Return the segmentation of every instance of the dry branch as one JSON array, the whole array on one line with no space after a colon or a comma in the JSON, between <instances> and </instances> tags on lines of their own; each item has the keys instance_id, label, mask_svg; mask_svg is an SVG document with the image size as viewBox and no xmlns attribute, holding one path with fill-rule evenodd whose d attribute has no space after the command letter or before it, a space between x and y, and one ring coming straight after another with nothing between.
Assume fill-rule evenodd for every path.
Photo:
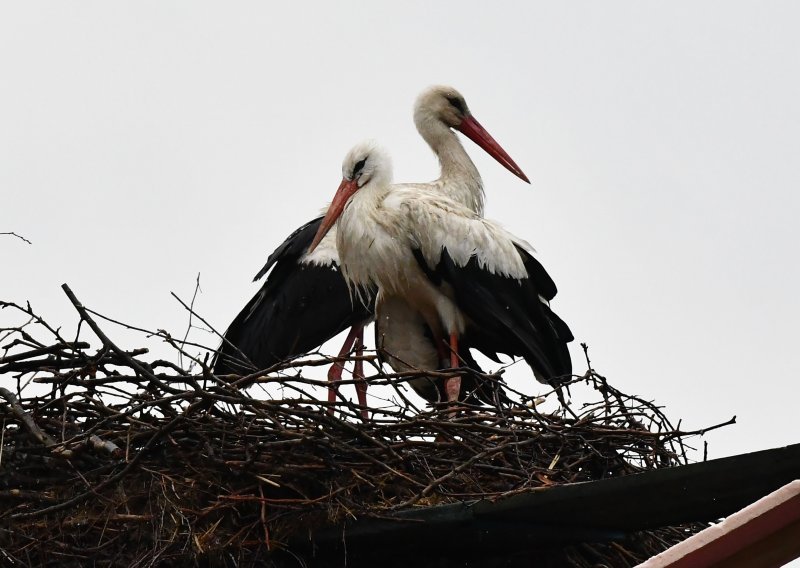
<instances>
[{"instance_id":1,"label":"dry branch","mask_svg":"<svg viewBox=\"0 0 800 568\"><path fill-rule=\"evenodd\" d=\"M6 235L13 236L25 242L31 246L32 242L26 238L14 232L0 232L0 235Z\"/></svg>"}]
</instances>

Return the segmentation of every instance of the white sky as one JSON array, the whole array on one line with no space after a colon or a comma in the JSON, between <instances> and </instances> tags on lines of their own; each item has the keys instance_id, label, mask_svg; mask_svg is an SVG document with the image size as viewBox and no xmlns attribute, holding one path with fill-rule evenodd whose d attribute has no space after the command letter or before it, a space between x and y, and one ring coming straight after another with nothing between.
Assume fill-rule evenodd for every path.
<instances>
[{"instance_id":1,"label":"white sky","mask_svg":"<svg viewBox=\"0 0 800 568\"><path fill-rule=\"evenodd\" d=\"M525 186L466 140L486 184L487 215L531 242L561 290L553 306L577 335L573 353L576 371L585 370L579 342L588 342L595 367L622 390L657 400L686 428L700 428L738 415L738 424L708 435L710 458L797 443L797 377L800 179L800 7L792 2L554 3L441 2L226 3L160 2L2 2L0 15L0 231L17 231L34 244L0 235L0 299L31 302L49 321L71 328L77 316L58 286L66 281L85 304L116 319L182 336L188 316L168 292L190 298L199 271L203 290L195 307L222 331L258 287L249 281L276 245L327 202L340 181L340 162L352 144L371 136L392 151L396 181L427 181L437 176L437 163L413 127L410 110L417 93L432 83L446 83L461 89L474 113L533 180ZM130 349L144 342L105 325L111 337Z\"/></svg>"}]
</instances>

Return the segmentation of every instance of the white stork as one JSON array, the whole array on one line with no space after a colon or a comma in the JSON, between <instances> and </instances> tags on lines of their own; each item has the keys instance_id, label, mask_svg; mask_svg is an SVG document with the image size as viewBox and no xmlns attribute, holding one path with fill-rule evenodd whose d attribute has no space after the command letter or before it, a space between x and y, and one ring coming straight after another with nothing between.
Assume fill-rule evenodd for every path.
<instances>
[{"instance_id":1,"label":"white stork","mask_svg":"<svg viewBox=\"0 0 800 568\"><path fill-rule=\"evenodd\" d=\"M571 363L567 345L573 338L566 324L552 312L537 285L541 275L530 271L530 246L495 223L484 219L473 210L424 184L391 185L391 165L388 155L372 141L356 145L347 155L343 164L343 179L309 248L310 254L336 224L336 242L343 275L355 292L364 295L377 287L376 310L378 321L382 319L385 308L398 302L412 310L428 327L438 349L448 350L451 368L459 366L459 338L471 335L491 350L524 357L539 380L552 383L571 374ZM457 400L461 392L461 378L455 377L445 383L447 401Z\"/></svg>"},{"instance_id":2,"label":"white stork","mask_svg":"<svg viewBox=\"0 0 800 568\"><path fill-rule=\"evenodd\" d=\"M358 353L363 345L363 327L372 318L373 304L352 303L347 288L338 269L335 230L320 242L313 252L306 251L321 222L321 216L298 228L270 255L254 281L268 275L264 285L230 324L214 363L214 371L219 374L237 373L266 368L285 359L308 352L349 327L350 331L340 352L343 357L355 346ZM437 86L428 89L419 96L414 108L414 120L418 131L439 159L442 173L438 179L425 185L433 191L439 191L479 214L483 214L484 196L480 175L452 129L462 132L514 174L527 182L527 177L510 157L472 115L462 95L450 87ZM328 379L333 383L341 378L342 364L331 366ZM359 404L366 406L365 385L357 385ZM363 377L361 363L356 362L354 377ZM328 399L333 401L335 394L331 388Z\"/></svg>"}]
</instances>

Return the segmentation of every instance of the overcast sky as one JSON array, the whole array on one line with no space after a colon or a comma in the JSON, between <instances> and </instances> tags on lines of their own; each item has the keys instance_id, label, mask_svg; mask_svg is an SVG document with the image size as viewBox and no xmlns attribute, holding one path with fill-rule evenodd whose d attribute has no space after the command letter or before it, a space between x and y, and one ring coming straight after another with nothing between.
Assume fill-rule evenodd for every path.
<instances>
[{"instance_id":1,"label":"overcast sky","mask_svg":"<svg viewBox=\"0 0 800 568\"><path fill-rule=\"evenodd\" d=\"M293 229L312 218L336 190L345 151L364 138L376 138L392 152L398 182L427 181L438 176L437 162L414 128L410 112L417 93L432 83L452 84L464 94L474 114L532 179L531 187L519 181L468 141L464 143L485 179L488 216L532 243L560 289L553 306L575 332L575 371L586 370L578 343L589 343L594 366L621 390L656 400L686 428L700 428L738 415L738 424L708 435L711 458L797 443L800 208L800 8L794 2L540 3L439 2L214 3L196 2L2 2L0 14L0 231L16 231L33 243L0 235L0 299L31 302L50 322L73 327L77 316L58 286L66 281L86 305L125 322L182 335L188 317L168 292L190 298L199 272L202 290L195 307L221 331L258 288L250 281L272 251ZM110 336L131 349L143 342L109 327Z\"/></svg>"}]
</instances>

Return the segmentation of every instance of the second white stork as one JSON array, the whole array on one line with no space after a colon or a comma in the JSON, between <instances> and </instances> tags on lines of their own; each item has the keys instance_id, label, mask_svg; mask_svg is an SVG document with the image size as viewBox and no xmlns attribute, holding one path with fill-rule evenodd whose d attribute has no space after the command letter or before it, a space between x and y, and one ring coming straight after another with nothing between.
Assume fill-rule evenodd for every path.
<instances>
[{"instance_id":1,"label":"second white stork","mask_svg":"<svg viewBox=\"0 0 800 568\"><path fill-rule=\"evenodd\" d=\"M391 164L387 153L372 141L356 145L347 155L343 164L343 179L309 249L313 251L330 230L337 224L336 242L343 275L356 294L368 294L377 287L376 310L379 320L383 309L397 300L411 308L428 327L437 349L448 353L451 367L459 366L459 340L465 336L488 350L524 358L540 381L552 384L571 375L571 362L567 344L573 338L568 326L551 311L537 284L540 275L529 273L530 245L461 204L425 186L391 185ZM461 391L460 377L446 381L445 391L448 402L457 400Z\"/></svg>"}]
</instances>

